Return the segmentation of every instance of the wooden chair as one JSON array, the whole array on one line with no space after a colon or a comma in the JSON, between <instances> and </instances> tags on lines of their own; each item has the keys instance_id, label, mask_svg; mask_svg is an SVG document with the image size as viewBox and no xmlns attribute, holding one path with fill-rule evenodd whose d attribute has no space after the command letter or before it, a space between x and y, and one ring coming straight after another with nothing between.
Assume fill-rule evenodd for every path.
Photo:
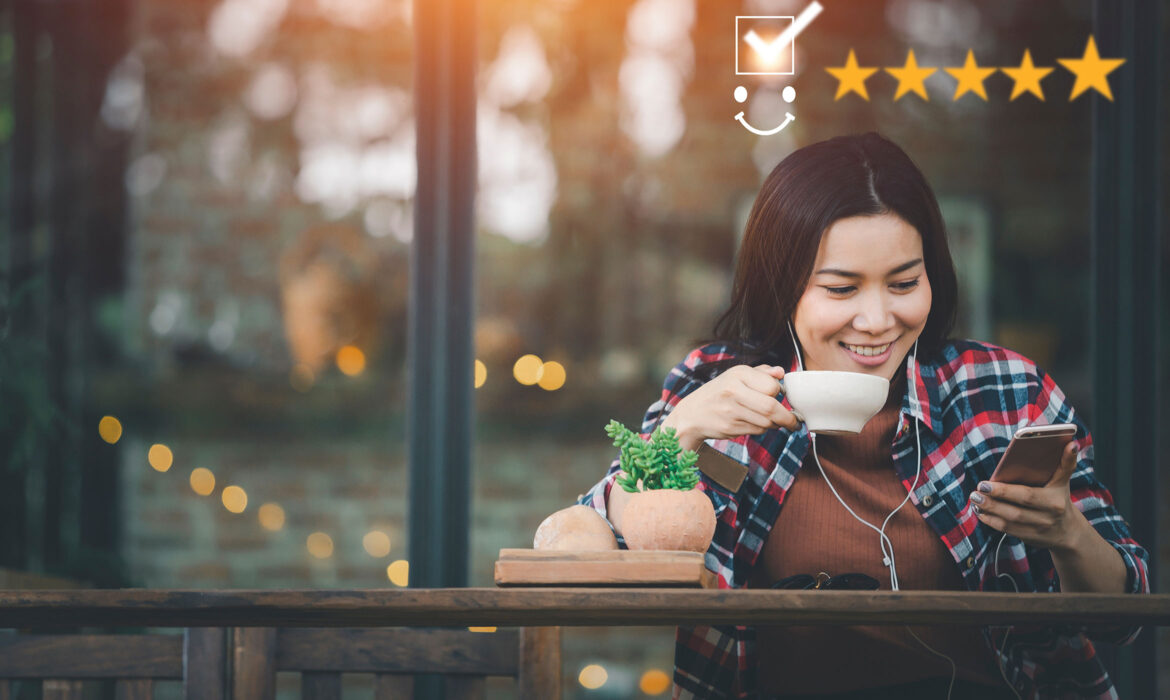
<instances>
[{"instance_id":1,"label":"wooden chair","mask_svg":"<svg viewBox=\"0 0 1170 700\"><path fill-rule=\"evenodd\" d=\"M520 700L558 700L561 696L560 627L543 627L480 633L461 630L400 628L233 628L233 699L274 700L277 671L293 671L301 673L302 700L341 700L341 673L369 673L375 675L375 700L407 700L414 695L414 674L443 674L447 700L478 698L483 695L486 676L511 676L517 680Z\"/></svg>"},{"instance_id":2,"label":"wooden chair","mask_svg":"<svg viewBox=\"0 0 1170 700\"><path fill-rule=\"evenodd\" d=\"M223 700L225 691L226 633L223 628L188 628L180 635L136 634L114 635L60 634L46 635L0 634L0 700L11 700L10 680L41 680L42 698L49 700L78 700L83 697L83 680L115 680L115 696L120 700L147 700L152 697L153 683L160 680L183 681L186 700Z\"/></svg>"}]
</instances>

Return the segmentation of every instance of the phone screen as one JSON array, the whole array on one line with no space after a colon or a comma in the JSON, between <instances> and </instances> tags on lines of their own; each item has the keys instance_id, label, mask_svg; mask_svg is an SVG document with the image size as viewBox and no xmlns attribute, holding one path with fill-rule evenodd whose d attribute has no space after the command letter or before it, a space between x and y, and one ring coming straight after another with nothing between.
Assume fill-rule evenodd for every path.
<instances>
[{"instance_id":1,"label":"phone screen","mask_svg":"<svg viewBox=\"0 0 1170 700\"><path fill-rule=\"evenodd\" d=\"M1032 486L1045 486L1059 468L1064 448L1075 438L1076 426L1072 424L1059 424L1051 426L1040 426L1021 429L1012 439L990 480L994 481Z\"/></svg>"}]
</instances>

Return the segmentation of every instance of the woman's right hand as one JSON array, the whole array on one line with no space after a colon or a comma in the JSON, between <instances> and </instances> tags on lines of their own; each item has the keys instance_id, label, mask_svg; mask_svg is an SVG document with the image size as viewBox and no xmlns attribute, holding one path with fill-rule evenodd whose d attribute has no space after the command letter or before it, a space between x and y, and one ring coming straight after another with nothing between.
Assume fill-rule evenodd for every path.
<instances>
[{"instance_id":1,"label":"woman's right hand","mask_svg":"<svg viewBox=\"0 0 1170 700\"><path fill-rule=\"evenodd\" d=\"M750 366L741 364L728 370L682 399L662 422L662 426L676 428L681 448L695 450L708 438L731 439L744 435L758 435L776 427L794 430L800 425L798 419L775 398L780 392L779 380L784 376L784 368L767 365Z\"/></svg>"}]
</instances>

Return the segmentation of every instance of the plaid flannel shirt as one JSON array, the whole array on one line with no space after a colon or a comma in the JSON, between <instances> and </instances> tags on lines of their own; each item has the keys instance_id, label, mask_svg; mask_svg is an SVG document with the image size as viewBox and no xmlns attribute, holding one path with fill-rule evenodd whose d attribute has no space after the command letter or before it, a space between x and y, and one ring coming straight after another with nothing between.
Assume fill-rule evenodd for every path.
<instances>
[{"instance_id":1,"label":"plaid flannel shirt","mask_svg":"<svg viewBox=\"0 0 1170 700\"><path fill-rule=\"evenodd\" d=\"M1000 533L980 523L968 506L968 497L980 480L988 479L1015 431L1032 424L1076 423L1079 462L1070 482L1071 499L1100 535L1117 550L1127 569L1126 592L1149 593L1148 554L1132 537L1110 494L1094 474L1092 437L1057 385L1030 360L1006 349L973 341L951 341L931 358L907 358L907 388L892 450L895 468L911 495L910 501L947 547L969 591L1012 591L1010 583L996 576L995 555ZM706 555L706 566L716 574L719 588L745 588L775 520L810 448L809 432L802 424L796 432L780 428L731 440L709 439L705 444L748 468L748 475L736 493L731 493L704 474L700 484L716 506L717 530ZM1117 693L1090 639L1123 645L1133 642L1141 628L1096 628L1068 625L1060 627L983 628L984 638L1022 698L1118 698ZM755 698L755 629L743 626L702 626L677 628L673 697ZM694 372L704 364L736 357L726 345L710 344L694 350L666 377L661 398L647 409L641 431L645 440L679 401L704 383ZM1009 575L1020 592L1060 592L1060 582L1049 552L1008 536L1000 549L998 571ZM608 474L578 501L606 516L606 498L620 466L615 457ZM921 423L922 472L916 484L911 482L917 470L913 419ZM909 390L917 393L917 407L910 401ZM1009 644L1000 654L1005 633Z\"/></svg>"}]
</instances>

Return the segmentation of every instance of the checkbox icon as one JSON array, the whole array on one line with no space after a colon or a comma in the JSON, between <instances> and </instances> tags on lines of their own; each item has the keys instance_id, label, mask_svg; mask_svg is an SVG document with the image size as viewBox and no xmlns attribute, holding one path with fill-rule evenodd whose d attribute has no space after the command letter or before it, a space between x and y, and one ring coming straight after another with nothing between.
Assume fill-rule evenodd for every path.
<instances>
[{"instance_id":1,"label":"checkbox icon","mask_svg":"<svg viewBox=\"0 0 1170 700\"><path fill-rule=\"evenodd\" d=\"M794 26L795 16L736 16L736 75L794 75L795 41L785 41L785 31Z\"/></svg>"},{"instance_id":2,"label":"checkbox icon","mask_svg":"<svg viewBox=\"0 0 1170 700\"><path fill-rule=\"evenodd\" d=\"M824 8L814 0L796 16L736 16L736 75L795 75L795 39Z\"/></svg>"}]
</instances>

